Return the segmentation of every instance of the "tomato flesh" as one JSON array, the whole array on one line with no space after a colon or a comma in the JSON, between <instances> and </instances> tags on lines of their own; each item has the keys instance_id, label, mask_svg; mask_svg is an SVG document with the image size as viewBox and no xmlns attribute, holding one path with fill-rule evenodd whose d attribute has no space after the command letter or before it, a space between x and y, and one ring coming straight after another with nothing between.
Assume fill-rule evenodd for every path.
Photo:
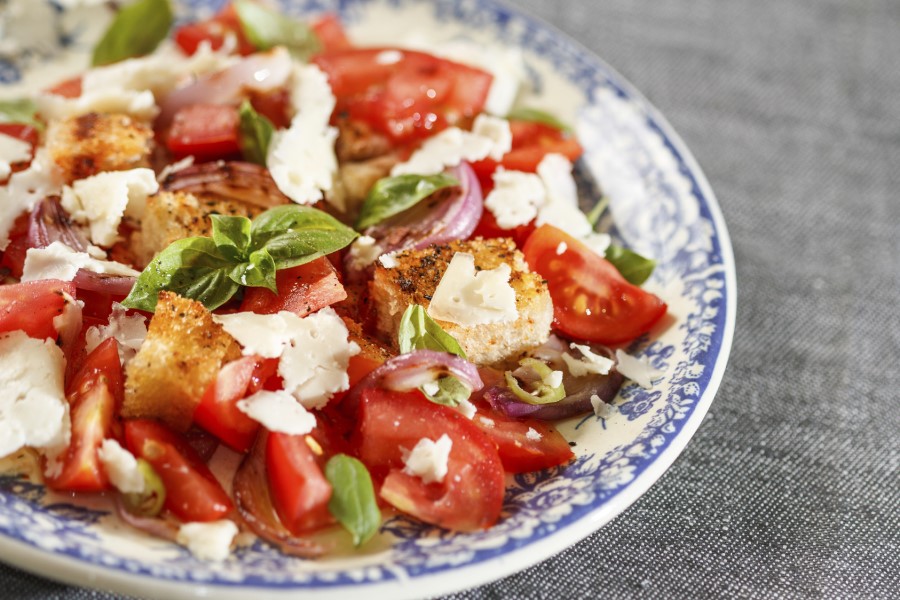
<instances>
[{"instance_id":1,"label":"tomato flesh","mask_svg":"<svg viewBox=\"0 0 900 600\"><path fill-rule=\"evenodd\" d=\"M479 427L484 434L495 443L505 471L513 473L521 473L535 471L560 465L572 459L574 455L566 439L547 422L534 419L514 419L494 410L485 403L479 403L477 413L472 422Z\"/></svg>"},{"instance_id":2,"label":"tomato flesh","mask_svg":"<svg viewBox=\"0 0 900 600\"><path fill-rule=\"evenodd\" d=\"M532 270L540 274L547 282L554 309L554 326L566 336L581 340L606 344L617 344L627 342L648 331L666 312L667 306L660 298L626 281L614 266L577 239L550 225L542 225L530 236L523 249L526 261ZM557 251L561 243L565 243L566 251L560 255Z\"/></svg>"},{"instance_id":3,"label":"tomato flesh","mask_svg":"<svg viewBox=\"0 0 900 600\"><path fill-rule=\"evenodd\" d=\"M290 311L301 317L345 299L347 295L332 264L327 257L322 257L308 263L291 268L278 271L276 275L277 294L273 294L269 289L256 287L246 289L240 310L263 314L272 314L282 311Z\"/></svg>"},{"instance_id":4,"label":"tomato flesh","mask_svg":"<svg viewBox=\"0 0 900 600\"><path fill-rule=\"evenodd\" d=\"M28 236L30 215L27 212L20 215L14 223L12 228L9 233L9 241L7 246L0 256L0 268L7 269L12 276L16 278L21 278L23 271L25 258L29 247Z\"/></svg>"},{"instance_id":5,"label":"tomato flesh","mask_svg":"<svg viewBox=\"0 0 900 600\"><path fill-rule=\"evenodd\" d=\"M165 508L184 522L201 521L206 522L225 518L233 509L232 501L206 465L187 441L157 421L145 419L135 419L124 422L125 446L136 456L149 462L161 479L166 490Z\"/></svg>"},{"instance_id":6,"label":"tomato flesh","mask_svg":"<svg viewBox=\"0 0 900 600\"><path fill-rule=\"evenodd\" d=\"M49 338L57 339L58 332L53 319L63 314L66 305L74 299L76 292L75 283L57 280L38 280L0 286L0 333L16 330L23 330L28 336L40 339Z\"/></svg>"},{"instance_id":7,"label":"tomato flesh","mask_svg":"<svg viewBox=\"0 0 900 600\"><path fill-rule=\"evenodd\" d=\"M180 27L173 33L173 41L187 54L192 56L203 42L208 42L212 50L220 50L229 34L236 37L238 53L244 56L251 54L256 50L244 33L237 12L232 4L228 3L219 13L207 20L187 24Z\"/></svg>"},{"instance_id":8,"label":"tomato flesh","mask_svg":"<svg viewBox=\"0 0 900 600\"><path fill-rule=\"evenodd\" d=\"M103 342L88 355L69 387L67 398L70 404L71 426L71 442L61 459L63 468L56 474L45 478L47 484L51 489L84 492L99 492L109 487L108 477L96 453L105 438L112 437L115 413L124 395L124 381L118 353L118 345L115 339L109 338Z\"/></svg>"},{"instance_id":9,"label":"tomato flesh","mask_svg":"<svg viewBox=\"0 0 900 600\"><path fill-rule=\"evenodd\" d=\"M337 15L331 13L323 16L312 23L311 26L320 44L320 52L325 53L349 49L352 45L348 38L345 30Z\"/></svg>"},{"instance_id":10,"label":"tomato flesh","mask_svg":"<svg viewBox=\"0 0 900 600\"><path fill-rule=\"evenodd\" d=\"M332 487L325 477L316 454L307 442L305 435L292 435L270 431L266 441L266 467L271 495L278 516L287 529L296 535L332 523L334 519L328 510L328 503L332 494Z\"/></svg>"},{"instance_id":11,"label":"tomato flesh","mask_svg":"<svg viewBox=\"0 0 900 600\"><path fill-rule=\"evenodd\" d=\"M418 392L400 393L374 388L362 391L357 434L359 456L375 474L388 471L380 490L381 497L397 508L422 520L451 530L470 531L491 527L499 518L504 492L504 470L495 445L470 421L452 409L429 402ZM442 482L424 483L422 479L403 472L403 452L412 449L422 437L437 441L445 433L452 441L447 473Z\"/></svg>"},{"instance_id":12,"label":"tomato flesh","mask_svg":"<svg viewBox=\"0 0 900 600\"><path fill-rule=\"evenodd\" d=\"M235 158L240 157L239 131L239 118L237 110L234 106L215 104L195 104L184 107L175 113L166 142L168 148L177 159L192 155L198 160L205 161L220 159Z\"/></svg>"}]
</instances>

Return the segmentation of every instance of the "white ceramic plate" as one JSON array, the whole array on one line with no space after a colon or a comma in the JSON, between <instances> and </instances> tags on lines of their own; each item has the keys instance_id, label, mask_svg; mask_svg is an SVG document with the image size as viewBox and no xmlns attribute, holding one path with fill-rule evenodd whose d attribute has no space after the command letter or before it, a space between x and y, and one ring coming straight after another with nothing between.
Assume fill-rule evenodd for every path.
<instances>
[{"instance_id":1,"label":"white ceramic plate","mask_svg":"<svg viewBox=\"0 0 900 600\"><path fill-rule=\"evenodd\" d=\"M597 201L600 186L611 201L605 224L618 241L659 261L649 287L669 303L670 319L630 348L666 373L650 390L628 384L617 399L619 413L606 421L592 415L565 423L560 430L575 443L576 460L565 467L509 478L502 522L488 531L474 534L452 534L399 516L384 522L382 539L364 553L307 561L286 557L262 542L241 548L222 565L198 561L183 548L149 539L120 525L103 499L86 504L46 492L41 486L11 477L0 477L0 554L3 560L38 574L81 585L100 587L127 593L175 598L211 595L218 598L275 597L298 591L308 598L340 598L350 594L392 599L438 595L494 580L538 562L576 543L623 511L668 468L692 436L706 412L722 376L731 343L735 311L735 280L731 246L716 202L700 169L662 116L617 73L575 43L535 19L492 0L300 0L285 3L292 14L339 12L357 42L391 44L414 31L430 40L466 39L521 49L527 66L529 105L547 108L574 126L587 152L576 168L585 209ZM64 51L47 60L53 48L36 47L15 62L0 61L0 82L6 83L5 97L61 76L59 70L82 62L98 19L52 13L69 34ZM211 2L192 0L181 14L209 14Z\"/></svg>"}]
</instances>

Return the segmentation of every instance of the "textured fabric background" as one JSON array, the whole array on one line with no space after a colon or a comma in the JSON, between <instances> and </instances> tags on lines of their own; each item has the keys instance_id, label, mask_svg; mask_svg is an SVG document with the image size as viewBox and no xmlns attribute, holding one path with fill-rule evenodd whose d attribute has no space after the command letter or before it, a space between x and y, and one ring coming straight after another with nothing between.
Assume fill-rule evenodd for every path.
<instances>
[{"instance_id":1,"label":"textured fabric background","mask_svg":"<svg viewBox=\"0 0 900 600\"><path fill-rule=\"evenodd\" d=\"M631 0L518 0L513 3L554 24L616 67L662 110L696 155L720 201L736 253L739 291L737 330L729 367L707 420L670 471L624 514L568 551L509 578L453 596L457 600L532 598L662 598L699 597L896 598L900 587L900 224L900 3L895 0L662 0L638 2ZM0 565L0 597L78 599L108 596L57 584Z\"/></svg>"}]
</instances>

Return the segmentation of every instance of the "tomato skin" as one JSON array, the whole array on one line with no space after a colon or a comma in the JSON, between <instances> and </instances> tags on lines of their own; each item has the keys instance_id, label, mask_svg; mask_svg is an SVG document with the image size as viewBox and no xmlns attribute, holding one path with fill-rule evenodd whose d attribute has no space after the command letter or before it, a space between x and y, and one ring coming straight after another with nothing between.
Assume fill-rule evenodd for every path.
<instances>
[{"instance_id":1,"label":"tomato skin","mask_svg":"<svg viewBox=\"0 0 900 600\"><path fill-rule=\"evenodd\" d=\"M483 71L420 52L387 48L346 49L345 50L320 54L311 59L327 74L337 101L335 115L346 114L350 119L364 121L399 144L422 139L452 125L459 125L476 116L483 109L493 76ZM385 60L384 56L391 56L398 60Z\"/></svg>"},{"instance_id":2,"label":"tomato skin","mask_svg":"<svg viewBox=\"0 0 900 600\"><path fill-rule=\"evenodd\" d=\"M82 76L79 75L60 82L51 87L46 90L47 93L57 95L66 98L77 98L81 96L82 92Z\"/></svg>"},{"instance_id":3,"label":"tomato skin","mask_svg":"<svg viewBox=\"0 0 900 600\"><path fill-rule=\"evenodd\" d=\"M108 477L96 453L105 438L113 437L113 427L115 415L124 395L124 380L118 354L118 344L114 338L108 338L90 353L68 387L67 398L69 402L72 428L70 445L61 458L63 467L57 475L44 478L48 487L57 490L84 492L100 492L110 487Z\"/></svg>"},{"instance_id":4,"label":"tomato skin","mask_svg":"<svg viewBox=\"0 0 900 600\"><path fill-rule=\"evenodd\" d=\"M255 356L245 356L223 366L214 382L208 387L196 409L193 418L195 423L238 452L248 452L259 429L259 423L238 409L237 402L261 389L277 369L278 359L265 359Z\"/></svg>"},{"instance_id":5,"label":"tomato skin","mask_svg":"<svg viewBox=\"0 0 900 600\"><path fill-rule=\"evenodd\" d=\"M235 106L214 104L193 104L180 109L175 113L165 144L176 158L183 158L192 154L199 162L219 159L236 158L240 156L239 132L239 116Z\"/></svg>"},{"instance_id":6,"label":"tomato skin","mask_svg":"<svg viewBox=\"0 0 900 600\"><path fill-rule=\"evenodd\" d=\"M535 471L560 465L572 459L574 455L566 439L546 422L535 419L514 419L494 410L485 403L479 403L477 413L472 422L480 428L483 433L497 445L499 455L506 472L521 473ZM541 436L537 439L528 438L529 429Z\"/></svg>"},{"instance_id":7,"label":"tomato skin","mask_svg":"<svg viewBox=\"0 0 900 600\"><path fill-rule=\"evenodd\" d=\"M31 337L41 339L58 337L58 332L53 322L54 318L63 314L66 305L75 297L76 288L74 283L57 280L37 280L27 282L0 286L0 333L16 330L22 330Z\"/></svg>"},{"instance_id":8,"label":"tomato skin","mask_svg":"<svg viewBox=\"0 0 900 600\"><path fill-rule=\"evenodd\" d=\"M146 419L125 420L124 426L125 446L137 457L147 460L162 480L166 490L165 508L183 521L212 521L224 518L234 509L230 498L192 447L182 438L157 421Z\"/></svg>"},{"instance_id":9,"label":"tomato skin","mask_svg":"<svg viewBox=\"0 0 900 600\"><path fill-rule=\"evenodd\" d=\"M237 52L245 57L257 49L250 43L243 31L237 12L232 4L228 3L219 13L207 20L187 24L180 27L173 33L173 40L186 54L193 55L197 50L202 42L208 41L212 50L217 50L222 47L228 35L235 35L237 43Z\"/></svg>"},{"instance_id":10,"label":"tomato skin","mask_svg":"<svg viewBox=\"0 0 900 600\"><path fill-rule=\"evenodd\" d=\"M24 263L29 245L27 237L29 226L30 215L27 212L20 215L14 223L9 235L9 242L5 250L0 253L0 268L8 269L10 274L16 278L21 278L23 271Z\"/></svg>"},{"instance_id":11,"label":"tomato skin","mask_svg":"<svg viewBox=\"0 0 900 600\"><path fill-rule=\"evenodd\" d=\"M328 503L332 494L332 487L325 477L316 455L307 442L305 435L293 435L276 432L269 432L266 442L266 467L270 491L276 511L285 527L295 535L332 523L334 519L328 510Z\"/></svg>"},{"instance_id":12,"label":"tomato skin","mask_svg":"<svg viewBox=\"0 0 900 600\"><path fill-rule=\"evenodd\" d=\"M598 255L577 239L550 225L542 225L532 234L523 248L525 259L532 270L540 274L547 282L554 308L554 326L568 337L603 344L617 344L627 342L648 331L666 312L667 306L660 298L626 281L611 263ZM556 254L560 243L565 243L567 249L562 255Z\"/></svg>"},{"instance_id":13,"label":"tomato skin","mask_svg":"<svg viewBox=\"0 0 900 600\"><path fill-rule=\"evenodd\" d=\"M470 531L491 527L499 518L505 488L503 467L495 445L470 421L452 409L429 402L419 392L399 393L370 387L362 393L356 439L360 458L376 476L387 471L380 493L381 497L396 507L426 522L453 530ZM403 451L412 449L424 436L435 441L446 433L452 440L447 473L442 482L424 483L420 478L403 473Z\"/></svg>"},{"instance_id":14,"label":"tomato skin","mask_svg":"<svg viewBox=\"0 0 900 600\"><path fill-rule=\"evenodd\" d=\"M272 314L282 311L290 311L302 317L330 305L345 299L347 295L332 264L326 256L305 264L278 271L276 275L277 295L265 288L256 287L247 288L239 311L250 311L260 314Z\"/></svg>"}]
</instances>

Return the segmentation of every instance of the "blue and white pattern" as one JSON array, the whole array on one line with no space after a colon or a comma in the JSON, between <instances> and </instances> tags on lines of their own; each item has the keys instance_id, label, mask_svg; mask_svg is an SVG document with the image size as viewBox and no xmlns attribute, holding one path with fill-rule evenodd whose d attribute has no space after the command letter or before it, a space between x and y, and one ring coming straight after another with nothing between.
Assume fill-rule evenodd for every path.
<instances>
[{"instance_id":1,"label":"blue and white pattern","mask_svg":"<svg viewBox=\"0 0 900 600\"><path fill-rule=\"evenodd\" d=\"M313 562L286 557L260 541L240 549L222 565L200 562L180 547L151 540L121 528L103 500L90 507L68 504L34 484L11 477L0 477L0 550L8 539L103 570L108 584L127 592L130 573L155 577L161 592L186 595L185 587L199 583L224 586L216 595L246 594L249 588L278 590L293 587L313 596L347 588L361 591L377 584L393 598L445 592L498 577L533 563L576 541L623 510L672 462L698 425L715 392L731 344L735 295L730 245L718 209L701 173L661 116L613 70L540 23L491 0L306 0L286 3L291 14L338 12L355 32L383 24L386 43L407 19L415 18L416 28L435 31L435 36L463 35L520 47L524 52L534 94L559 99L587 152L577 167L585 207L596 201L598 186L611 201L603 222L618 240L659 260L650 286L669 303L674 322L629 348L666 374L663 380L647 390L629 383L616 401L619 413L607 419L590 416L560 428L576 443L577 460L561 468L509 478L502 521L487 532L457 535L398 516L385 521L382 533L394 539L380 551ZM0 80L17 82L32 62L0 60ZM193 0L183 3L182 16L210 12L216 2Z\"/></svg>"}]
</instances>

